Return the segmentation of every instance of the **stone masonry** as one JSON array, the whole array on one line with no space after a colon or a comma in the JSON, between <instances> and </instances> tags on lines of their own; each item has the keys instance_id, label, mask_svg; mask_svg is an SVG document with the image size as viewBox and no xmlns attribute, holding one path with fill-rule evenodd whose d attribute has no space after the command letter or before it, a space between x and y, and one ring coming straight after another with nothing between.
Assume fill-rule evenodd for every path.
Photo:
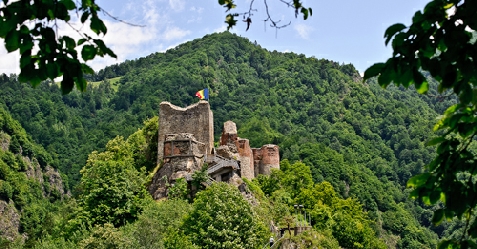
<instances>
[{"instance_id":1,"label":"stone masonry","mask_svg":"<svg viewBox=\"0 0 477 249\"><path fill-rule=\"evenodd\" d=\"M193 134L196 140L204 144L202 154L210 154L214 146L213 114L207 101L202 100L197 103L185 108L178 107L168 102L162 102L160 105L160 110L158 146L158 160L162 160L164 155L164 142L167 134L173 134L186 133Z\"/></svg>"},{"instance_id":2,"label":"stone masonry","mask_svg":"<svg viewBox=\"0 0 477 249\"><path fill-rule=\"evenodd\" d=\"M261 174L269 175L272 168L279 169L279 147L270 143L259 148L251 148L248 139L238 137L236 124L230 120L224 123L219 147L214 148L213 114L207 101L202 100L197 103L185 108L178 107L168 102L162 102L160 105L158 149L158 163L161 165L154 176L148 190L155 200L167 197L167 188L179 178L184 178L190 181L193 173L201 168L206 159L209 167L207 172L212 180L223 181L239 186L242 181L240 177L252 179Z\"/></svg>"}]
</instances>

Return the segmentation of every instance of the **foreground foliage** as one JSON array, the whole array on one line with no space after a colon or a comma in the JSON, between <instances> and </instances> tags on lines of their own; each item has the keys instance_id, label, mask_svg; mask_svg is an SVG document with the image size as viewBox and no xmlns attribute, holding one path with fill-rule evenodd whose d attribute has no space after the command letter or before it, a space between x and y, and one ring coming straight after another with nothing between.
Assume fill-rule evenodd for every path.
<instances>
[{"instance_id":1,"label":"foreground foliage","mask_svg":"<svg viewBox=\"0 0 477 249\"><path fill-rule=\"evenodd\" d=\"M408 87L413 85L419 93L426 93L430 85L423 74L428 73L438 82L438 91L442 98L446 98L452 95L456 95L458 102L447 109L439 119L434 128L438 136L427 143L437 146L437 157L425 167L428 172L414 176L409 180L408 186L414 188L410 196L420 199L428 205L442 204L434 212L432 222L439 225L445 219L449 220L455 217L466 220L465 231L459 239L442 241L440 248L469 247L477 247L477 224L474 219L477 202L477 190L475 186L475 175L477 171L475 144L474 139L477 134L476 124L477 104L477 94L476 90L477 78L477 45L475 41L475 32L477 25L475 18L477 7L476 1L446 0L433 0L427 4L423 11L419 11L414 15L411 26L407 27L402 24L395 24L387 29L385 34L386 44L392 40L393 57L384 63L377 63L365 71L365 79L376 76L380 85L386 87L391 83Z\"/></svg>"},{"instance_id":2,"label":"foreground foliage","mask_svg":"<svg viewBox=\"0 0 477 249\"><path fill-rule=\"evenodd\" d=\"M19 51L21 57L20 62L19 82L28 82L35 86L47 79L53 80L58 77L62 76L61 87L63 94L70 93L75 85L80 91L85 91L87 84L83 74L95 73L85 62L98 56L102 57L106 55L116 58L114 52L107 47L102 39L95 39L91 37L92 33L96 35L106 34L107 28L98 15L101 9L93 0L84 0L77 2L70 0L55 1L51 0L41 1L30 1L26 0L16 1L4 0L0 8L0 36L5 42L5 47L8 52ZM89 22L90 33L83 33L71 25L71 14L74 9L78 15L81 14L81 23ZM78 41L68 36L61 36L57 33L59 24L69 26L82 37ZM81 49L81 58L77 55Z\"/></svg>"},{"instance_id":3,"label":"foreground foliage","mask_svg":"<svg viewBox=\"0 0 477 249\"><path fill-rule=\"evenodd\" d=\"M212 185L197 195L193 205L193 210L186 219L183 226L186 234L190 237L192 242L202 248L261 248L267 233L264 224L260 224L257 217L253 212L250 204L241 194L236 187L223 183L217 183Z\"/></svg>"}]
</instances>

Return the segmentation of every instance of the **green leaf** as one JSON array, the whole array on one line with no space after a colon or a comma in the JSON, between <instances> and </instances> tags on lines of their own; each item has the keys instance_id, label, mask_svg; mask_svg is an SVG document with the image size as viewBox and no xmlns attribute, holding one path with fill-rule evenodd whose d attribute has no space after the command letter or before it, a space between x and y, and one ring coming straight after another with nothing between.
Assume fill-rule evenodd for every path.
<instances>
[{"instance_id":1,"label":"green leaf","mask_svg":"<svg viewBox=\"0 0 477 249\"><path fill-rule=\"evenodd\" d=\"M20 45L20 53L23 57L24 54L31 54L31 49L33 48L34 44L30 36L27 37L29 38L24 38L22 43Z\"/></svg>"},{"instance_id":2,"label":"green leaf","mask_svg":"<svg viewBox=\"0 0 477 249\"><path fill-rule=\"evenodd\" d=\"M424 185L427 181L432 175L431 173L424 173L413 176L409 179L407 183L407 187L411 187L415 188Z\"/></svg>"},{"instance_id":3,"label":"green leaf","mask_svg":"<svg viewBox=\"0 0 477 249\"><path fill-rule=\"evenodd\" d=\"M368 79L376 76L380 74L383 69L385 65L385 63L375 63L364 72L363 82L364 81Z\"/></svg>"},{"instance_id":4,"label":"green leaf","mask_svg":"<svg viewBox=\"0 0 477 249\"><path fill-rule=\"evenodd\" d=\"M83 73L88 74L93 74L95 73L93 69L87 65L83 63L82 62L81 66Z\"/></svg>"},{"instance_id":5,"label":"green leaf","mask_svg":"<svg viewBox=\"0 0 477 249\"><path fill-rule=\"evenodd\" d=\"M449 240L442 240L439 244L437 248L440 249L446 249L453 248L453 242Z\"/></svg>"},{"instance_id":6,"label":"green leaf","mask_svg":"<svg viewBox=\"0 0 477 249\"><path fill-rule=\"evenodd\" d=\"M455 114L451 116L448 120L447 126L452 129L456 128L456 127L462 116L465 116L462 114Z\"/></svg>"},{"instance_id":7,"label":"green leaf","mask_svg":"<svg viewBox=\"0 0 477 249\"><path fill-rule=\"evenodd\" d=\"M65 43L66 48L70 49L72 49L70 50L75 49L76 45L75 40L67 36L66 36L62 37L62 38Z\"/></svg>"},{"instance_id":8,"label":"green leaf","mask_svg":"<svg viewBox=\"0 0 477 249\"><path fill-rule=\"evenodd\" d=\"M388 45L389 42L395 34L401 31L407 27L404 24L398 23L387 28L384 35L385 41L385 45Z\"/></svg>"},{"instance_id":9,"label":"green leaf","mask_svg":"<svg viewBox=\"0 0 477 249\"><path fill-rule=\"evenodd\" d=\"M229 13L226 17L226 21L225 22L227 25L227 30L228 30L234 26L235 26L237 22L238 21L234 19L234 15L230 14Z\"/></svg>"},{"instance_id":10,"label":"green leaf","mask_svg":"<svg viewBox=\"0 0 477 249\"><path fill-rule=\"evenodd\" d=\"M381 73L381 74L378 78L378 83L381 87L386 88L396 77L397 76L395 70L393 69L394 65L393 57L386 62L386 65L384 69Z\"/></svg>"},{"instance_id":11,"label":"green leaf","mask_svg":"<svg viewBox=\"0 0 477 249\"><path fill-rule=\"evenodd\" d=\"M441 223L445 216L444 217L444 213L445 213L443 209L439 209L435 211L434 212L432 219L432 223L435 225L439 225Z\"/></svg>"},{"instance_id":12,"label":"green leaf","mask_svg":"<svg viewBox=\"0 0 477 249\"><path fill-rule=\"evenodd\" d=\"M96 47L95 47L92 45L84 45L82 49L82 50L81 54L84 61L87 61L93 59L96 55Z\"/></svg>"},{"instance_id":13,"label":"green leaf","mask_svg":"<svg viewBox=\"0 0 477 249\"><path fill-rule=\"evenodd\" d=\"M32 63L32 59L30 55L22 55L20 59L20 68L24 68L28 66L32 66L30 64Z\"/></svg>"},{"instance_id":14,"label":"green leaf","mask_svg":"<svg viewBox=\"0 0 477 249\"><path fill-rule=\"evenodd\" d=\"M91 30L97 34L102 34L100 33L106 34L107 30L107 29L103 21L96 16L94 14L91 19L91 23L90 26Z\"/></svg>"},{"instance_id":15,"label":"green leaf","mask_svg":"<svg viewBox=\"0 0 477 249\"><path fill-rule=\"evenodd\" d=\"M439 191L434 191L430 194L429 198L430 204L433 205L439 200L441 196L441 192Z\"/></svg>"},{"instance_id":16,"label":"green leaf","mask_svg":"<svg viewBox=\"0 0 477 249\"><path fill-rule=\"evenodd\" d=\"M106 46L103 40L99 39L94 39L94 43L97 44L98 49L97 54L103 57L106 54L114 58L117 58L116 54L114 54L114 52Z\"/></svg>"},{"instance_id":17,"label":"green leaf","mask_svg":"<svg viewBox=\"0 0 477 249\"><path fill-rule=\"evenodd\" d=\"M5 42L5 48L6 48L8 52L12 52L18 49L19 47L19 33L17 30L13 29L6 35Z\"/></svg>"},{"instance_id":18,"label":"green leaf","mask_svg":"<svg viewBox=\"0 0 477 249\"><path fill-rule=\"evenodd\" d=\"M67 74L64 74L63 77L63 79L61 83L61 87L62 93L63 95L67 94L71 92L74 86L74 81L72 77L67 76Z\"/></svg>"},{"instance_id":19,"label":"green leaf","mask_svg":"<svg viewBox=\"0 0 477 249\"><path fill-rule=\"evenodd\" d=\"M439 144L447 139L444 138L446 137L437 137L435 138L434 138L428 142L427 141L426 146L432 146L438 144Z\"/></svg>"},{"instance_id":20,"label":"green leaf","mask_svg":"<svg viewBox=\"0 0 477 249\"><path fill-rule=\"evenodd\" d=\"M304 20L307 20L308 16L308 10L306 8L302 8L301 11L301 12L303 15Z\"/></svg>"},{"instance_id":21,"label":"green leaf","mask_svg":"<svg viewBox=\"0 0 477 249\"><path fill-rule=\"evenodd\" d=\"M83 13L81 17L81 22L84 23L85 23L85 22L89 17L90 13L87 11L83 12Z\"/></svg>"},{"instance_id":22,"label":"green leaf","mask_svg":"<svg viewBox=\"0 0 477 249\"><path fill-rule=\"evenodd\" d=\"M423 94L427 93L429 85L428 84L428 83L422 75L421 73L416 70L413 74L414 79L415 83L416 89L419 94Z\"/></svg>"},{"instance_id":23,"label":"green leaf","mask_svg":"<svg viewBox=\"0 0 477 249\"><path fill-rule=\"evenodd\" d=\"M85 92L87 88L87 81L83 78L81 76L81 79L76 79L75 83L77 88L78 89L82 92Z\"/></svg>"},{"instance_id":24,"label":"green leaf","mask_svg":"<svg viewBox=\"0 0 477 249\"><path fill-rule=\"evenodd\" d=\"M455 112L460 106L459 104L455 104L451 106L447 108L447 109L444 113L444 115L450 115L454 113L455 113Z\"/></svg>"},{"instance_id":25,"label":"green leaf","mask_svg":"<svg viewBox=\"0 0 477 249\"><path fill-rule=\"evenodd\" d=\"M450 142L446 140L447 141L445 141L438 146L436 152L439 154L443 154L445 152L449 151L450 147Z\"/></svg>"},{"instance_id":26,"label":"green leaf","mask_svg":"<svg viewBox=\"0 0 477 249\"><path fill-rule=\"evenodd\" d=\"M416 88L418 93L421 94L426 94L428 90L429 86L428 82L427 81L423 81L425 82L421 82L423 83L419 85L416 84Z\"/></svg>"},{"instance_id":27,"label":"green leaf","mask_svg":"<svg viewBox=\"0 0 477 249\"><path fill-rule=\"evenodd\" d=\"M471 87L467 83L463 83L462 88L459 95L459 99L462 104L467 104L471 102L473 98L473 92Z\"/></svg>"},{"instance_id":28,"label":"green leaf","mask_svg":"<svg viewBox=\"0 0 477 249\"><path fill-rule=\"evenodd\" d=\"M51 79L53 79L59 76L59 72L58 67L56 63L57 62L54 62L46 64L47 74L47 76Z\"/></svg>"},{"instance_id":29,"label":"green leaf","mask_svg":"<svg viewBox=\"0 0 477 249\"><path fill-rule=\"evenodd\" d=\"M74 2L75 1L69 0L61 0L61 3L63 3L65 7L69 10L72 10L76 8L76 6Z\"/></svg>"}]
</instances>

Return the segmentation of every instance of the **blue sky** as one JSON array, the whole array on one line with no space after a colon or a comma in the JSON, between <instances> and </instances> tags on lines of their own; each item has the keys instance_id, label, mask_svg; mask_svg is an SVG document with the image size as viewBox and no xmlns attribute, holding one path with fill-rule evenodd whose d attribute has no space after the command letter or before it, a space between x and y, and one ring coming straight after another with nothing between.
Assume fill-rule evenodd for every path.
<instances>
[{"instance_id":1,"label":"blue sky","mask_svg":"<svg viewBox=\"0 0 477 249\"><path fill-rule=\"evenodd\" d=\"M292 23L287 27L276 31L262 21L266 18L263 0L254 0L254 9L259 10L253 14L251 28L246 32L246 23L241 21L231 31L254 42L271 51L290 52L328 59L342 63L351 63L361 72L374 63L383 61L391 56L391 48L385 47L383 36L387 27L398 22L409 25L415 12L422 9L429 0L363 0L359 1L347 0L305 0L304 5L313 9L313 15L305 22L301 16L295 18L293 9L287 8L278 0L268 0L272 17L282 23ZM118 59L108 58L95 60L89 63L96 71L108 65L145 56L155 52L163 52L180 44L216 32L225 31L225 9L219 5L217 0L147 0L143 1L121 0L97 0L98 4L110 14L128 22L145 26L141 27L131 26L103 16L109 31L104 38L107 44L118 55ZM18 54L7 54L3 46L0 49L0 73L18 73ZM236 0L237 12L247 11L251 0ZM65 25L61 25L61 34L76 36L75 31ZM76 18L77 27L82 28Z\"/></svg>"}]
</instances>

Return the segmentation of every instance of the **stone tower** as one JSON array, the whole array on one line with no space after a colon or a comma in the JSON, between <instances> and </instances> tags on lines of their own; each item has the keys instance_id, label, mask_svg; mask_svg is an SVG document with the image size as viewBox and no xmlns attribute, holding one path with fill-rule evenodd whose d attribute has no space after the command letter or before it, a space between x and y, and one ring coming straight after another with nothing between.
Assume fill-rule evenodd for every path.
<instances>
[{"instance_id":1,"label":"stone tower","mask_svg":"<svg viewBox=\"0 0 477 249\"><path fill-rule=\"evenodd\" d=\"M202 143L206 146L201 146L200 154L210 154L214 146L213 114L207 101L202 100L186 108L182 108L174 105L168 102L163 102L160 104L159 119L158 155L158 160L162 160L164 157L164 142L169 134L175 134L186 133L193 134L194 138L200 143Z\"/></svg>"},{"instance_id":2,"label":"stone tower","mask_svg":"<svg viewBox=\"0 0 477 249\"><path fill-rule=\"evenodd\" d=\"M254 179L254 163L252 151L248 139L239 138L237 135L237 130L236 125L233 121L228 121L224 123L222 135L220 141L220 145L217 149L217 153L227 158L234 158L240 162L240 175L248 179Z\"/></svg>"},{"instance_id":3,"label":"stone tower","mask_svg":"<svg viewBox=\"0 0 477 249\"><path fill-rule=\"evenodd\" d=\"M268 144L263 146L260 148L254 148L252 149L254 161L254 166L255 176L258 176L259 174L270 175L272 169L280 169L279 146L272 144Z\"/></svg>"}]
</instances>

